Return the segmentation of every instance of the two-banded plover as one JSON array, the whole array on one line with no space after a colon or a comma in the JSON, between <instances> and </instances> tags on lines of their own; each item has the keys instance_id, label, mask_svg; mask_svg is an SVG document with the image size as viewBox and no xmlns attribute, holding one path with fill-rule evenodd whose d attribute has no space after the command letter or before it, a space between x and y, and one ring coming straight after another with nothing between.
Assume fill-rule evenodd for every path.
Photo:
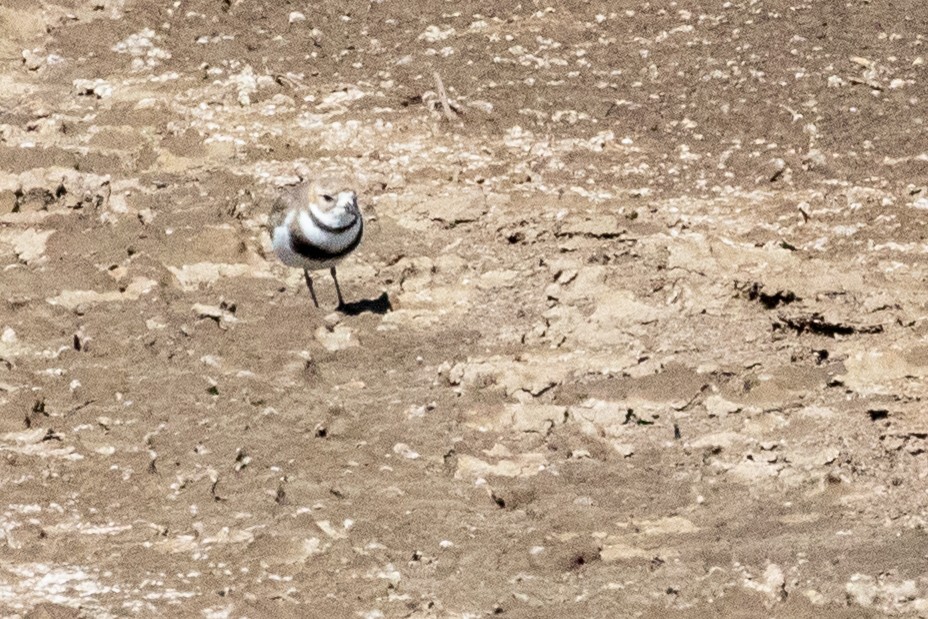
<instances>
[{"instance_id":1,"label":"two-banded plover","mask_svg":"<svg viewBox=\"0 0 928 619\"><path fill-rule=\"evenodd\" d=\"M338 298L338 309L344 308L345 304L336 276L336 265L359 245L363 235L363 219L358 206L356 193L348 189L334 194L316 182L305 182L283 189L272 206L269 222L273 248L279 259L286 265L303 269L305 280L315 306L319 308L310 271L329 267L334 282Z\"/></svg>"}]
</instances>

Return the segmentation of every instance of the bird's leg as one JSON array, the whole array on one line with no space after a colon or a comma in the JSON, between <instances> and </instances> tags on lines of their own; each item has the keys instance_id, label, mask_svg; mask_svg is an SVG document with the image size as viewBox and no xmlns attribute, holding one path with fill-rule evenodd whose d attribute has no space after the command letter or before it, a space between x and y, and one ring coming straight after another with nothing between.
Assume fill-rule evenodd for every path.
<instances>
[{"instance_id":1,"label":"bird's leg","mask_svg":"<svg viewBox=\"0 0 928 619\"><path fill-rule=\"evenodd\" d=\"M332 275L336 290L338 299L338 309L343 308L345 305L337 278L336 273L336 269L333 265L330 270L331 275Z\"/></svg>"},{"instance_id":2,"label":"bird's leg","mask_svg":"<svg viewBox=\"0 0 928 619\"><path fill-rule=\"evenodd\" d=\"M304 275L307 286L315 306L318 308L319 306L314 289L311 275L309 273L308 269L304 268Z\"/></svg>"}]
</instances>

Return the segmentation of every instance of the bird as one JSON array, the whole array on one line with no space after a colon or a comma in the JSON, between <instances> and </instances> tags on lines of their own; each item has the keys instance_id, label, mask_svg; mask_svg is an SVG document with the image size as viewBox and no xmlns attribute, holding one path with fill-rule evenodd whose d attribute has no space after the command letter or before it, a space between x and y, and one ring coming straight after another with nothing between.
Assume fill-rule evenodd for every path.
<instances>
[{"instance_id":1,"label":"bird","mask_svg":"<svg viewBox=\"0 0 928 619\"><path fill-rule=\"evenodd\" d=\"M363 236L364 223L355 191L349 189L333 192L323 185L314 181L304 181L298 184L282 188L272 206L268 222L274 252L281 262L289 267L303 268L305 281L315 306L319 307L310 271L328 268L334 281L338 300L337 311L346 307L336 275L336 266L359 246Z\"/></svg>"}]
</instances>

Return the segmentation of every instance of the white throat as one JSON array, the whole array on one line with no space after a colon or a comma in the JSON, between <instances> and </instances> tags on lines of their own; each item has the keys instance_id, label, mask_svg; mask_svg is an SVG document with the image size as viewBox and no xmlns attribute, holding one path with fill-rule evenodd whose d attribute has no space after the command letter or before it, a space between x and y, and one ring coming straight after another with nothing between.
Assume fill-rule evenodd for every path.
<instances>
[{"instance_id":1,"label":"white throat","mask_svg":"<svg viewBox=\"0 0 928 619\"><path fill-rule=\"evenodd\" d=\"M336 228L340 228L351 225L357 219L356 215L347 209L337 207L325 212L314 203L310 203L309 208L312 213L313 217L326 226Z\"/></svg>"}]
</instances>

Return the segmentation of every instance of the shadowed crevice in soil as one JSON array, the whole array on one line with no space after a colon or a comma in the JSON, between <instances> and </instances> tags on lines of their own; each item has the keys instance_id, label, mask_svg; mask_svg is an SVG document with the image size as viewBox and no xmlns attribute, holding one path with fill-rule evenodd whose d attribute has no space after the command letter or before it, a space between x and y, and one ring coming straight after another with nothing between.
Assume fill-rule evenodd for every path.
<instances>
[{"instance_id":1,"label":"shadowed crevice in soil","mask_svg":"<svg viewBox=\"0 0 928 619\"><path fill-rule=\"evenodd\" d=\"M830 337L841 335L845 336L855 334L878 334L883 332L883 325L855 325L827 320L820 314L814 313L810 315L796 316L779 315L779 322L774 322L774 329L788 328L799 334L808 333Z\"/></svg>"}]
</instances>

